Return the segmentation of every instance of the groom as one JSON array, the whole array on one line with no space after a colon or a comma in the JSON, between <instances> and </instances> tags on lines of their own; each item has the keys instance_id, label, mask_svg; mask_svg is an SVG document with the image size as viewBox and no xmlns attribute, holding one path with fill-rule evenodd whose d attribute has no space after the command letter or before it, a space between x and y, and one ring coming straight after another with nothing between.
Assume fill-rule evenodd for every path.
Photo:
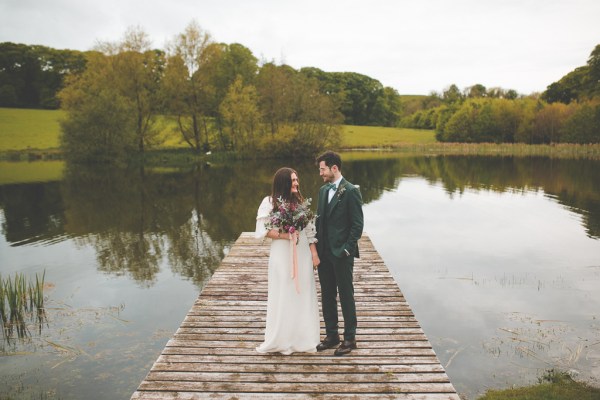
<instances>
[{"instance_id":1,"label":"groom","mask_svg":"<svg viewBox=\"0 0 600 400\"><path fill-rule=\"evenodd\" d=\"M357 242L362 235L363 225L362 199L358 188L344 179L341 173L342 163L340 156L336 153L328 151L318 157L319 173L325 183L320 189L317 210L317 250L320 261L318 272L321 289L322 310L326 328L326 337L317 347L318 352L338 346L333 354L340 356L347 354L357 347L355 338L357 323L356 310L354 297L353 276L354 257L359 257ZM338 329L337 294L338 290L344 322L344 341L340 344Z\"/></svg>"}]
</instances>

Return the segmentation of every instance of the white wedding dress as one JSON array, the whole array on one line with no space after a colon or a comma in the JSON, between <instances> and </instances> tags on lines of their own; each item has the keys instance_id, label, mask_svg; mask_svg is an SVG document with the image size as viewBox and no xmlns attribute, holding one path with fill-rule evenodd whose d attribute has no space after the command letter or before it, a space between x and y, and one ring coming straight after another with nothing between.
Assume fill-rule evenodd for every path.
<instances>
[{"instance_id":1,"label":"white wedding dress","mask_svg":"<svg viewBox=\"0 0 600 400\"><path fill-rule=\"evenodd\" d=\"M278 352L286 355L296 352L315 352L319 343L320 325L315 280L309 243L316 242L314 222L311 222L299 235L299 241L297 245L298 279L299 293L297 293L295 283L291 276L292 268L292 259L289 240L281 239L272 240L268 265L268 293L266 325L264 342L255 349L260 353ZM265 226L269 214L272 210L271 198L265 196L257 212L255 237L264 238L268 232Z\"/></svg>"}]
</instances>

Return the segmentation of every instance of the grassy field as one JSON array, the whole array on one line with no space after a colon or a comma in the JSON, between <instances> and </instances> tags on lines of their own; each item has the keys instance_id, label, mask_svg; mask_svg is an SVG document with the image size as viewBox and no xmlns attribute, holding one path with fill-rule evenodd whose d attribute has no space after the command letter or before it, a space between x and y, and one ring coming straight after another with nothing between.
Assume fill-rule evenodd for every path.
<instances>
[{"instance_id":1,"label":"grassy field","mask_svg":"<svg viewBox=\"0 0 600 400\"><path fill-rule=\"evenodd\" d=\"M485 143L476 144L436 142L434 131L411 129L344 125L342 132L341 150L362 149L386 149L401 153L427 154L486 155L519 156L543 156L567 158L583 158L600 159L600 144L587 145L567 144L545 145L530 145L519 143L505 143L501 144ZM0 158L13 160L12 156L5 156L10 152L23 152L29 150L58 151L60 130L59 121L64 115L63 111L41 110L31 110L0 108ZM188 149L187 144L181 142L177 134L173 130L175 122L161 116L157 122L157 127L162 133L164 140L161 149ZM15 159L21 159L19 155Z\"/></svg>"},{"instance_id":2,"label":"grassy field","mask_svg":"<svg viewBox=\"0 0 600 400\"><path fill-rule=\"evenodd\" d=\"M0 152L30 150L46 150L59 148L60 125L59 120L64 117L64 112L60 110L44 110L22 109L0 108ZM172 133L173 123L165 118L159 118L157 122L157 128L162 131L163 136L165 139L164 146L176 148L181 147L185 147L188 145L180 143L179 139L176 135Z\"/></svg>"},{"instance_id":3,"label":"grassy field","mask_svg":"<svg viewBox=\"0 0 600 400\"><path fill-rule=\"evenodd\" d=\"M38 149L55 149L59 147L59 134L60 130L59 121L64 115L62 111L52 110L38 110L22 109L0 108L0 151Z\"/></svg>"},{"instance_id":4,"label":"grassy field","mask_svg":"<svg viewBox=\"0 0 600 400\"><path fill-rule=\"evenodd\" d=\"M344 125L342 135L342 148L391 148L398 147L409 144L416 144L423 145L436 143L435 135L433 130L423 130L399 128L360 126Z\"/></svg>"},{"instance_id":5,"label":"grassy field","mask_svg":"<svg viewBox=\"0 0 600 400\"><path fill-rule=\"evenodd\" d=\"M61 111L0 108L0 152L34 149L40 150L55 149L59 148L59 139L60 131L59 120L65 114ZM420 144L435 143L434 131L378 127L350 126L344 126L342 136L342 148L382 148L396 147L406 144ZM175 148L186 148L187 144L181 142L177 134L173 132L174 123L166 118L158 118L157 126L165 140L162 147Z\"/></svg>"}]
</instances>

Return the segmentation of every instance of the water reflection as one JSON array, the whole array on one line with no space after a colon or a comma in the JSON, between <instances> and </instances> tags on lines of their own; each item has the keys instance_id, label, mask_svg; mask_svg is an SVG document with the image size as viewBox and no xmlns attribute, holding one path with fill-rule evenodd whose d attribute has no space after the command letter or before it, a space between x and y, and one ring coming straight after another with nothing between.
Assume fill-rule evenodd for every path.
<instances>
[{"instance_id":1,"label":"water reflection","mask_svg":"<svg viewBox=\"0 0 600 400\"><path fill-rule=\"evenodd\" d=\"M227 244L235 240L241 231L252 230L257 205L262 197L269 192L273 172L286 162L270 161L266 162L240 162L210 167L204 166L188 171L153 171L142 167L131 170L68 167L62 182L19 184L0 186L0 206L4 213L3 233L7 241L17 246L38 242L50 243L74 236L82 245L91 244L96 250L100 269L107 272L132 274L139 282L152 283L162 257L167 257L176 271L200 283L217 265ZM344 173L360 186L366 204L380 198L385 191L394 190L405 176L422 176L432 183L440 182L450 196L463 193L468 188L498 191L541 191L582 216L582 222L589 237L600 238L600 166L597 161L502 157L391 157L349 162L344 165ZM312 161L293 165L299 171L304 194L309 197L317 192L321 182ZM195 270L194 265L208 266L206 271Z\"/></svg>"},{"instance_id":2,"label":"water reflection","mask_svg":"<svg viewBox=\"0 0 600 400\"><path fill-rule=\"evenodd\" d=\"M492 157L437 156L439 157L408 157L356 162L349 164L347 174L360 184L365 204L378 199L385 190L395 189L400 183L403 176L421 176L433 184L440 183L450 196L463 193L466 189L489 190L496 192L518 192L541 191L569 209L582 215L582 222L588 235L595 238L600 238L600 172L600 162L592 160L569 160L544 158Z\"/></svg>"},{"instance_id":3,"label":"water reflection","mask_svg":"<svg viewBox=\"0 0 600 400\"><path fill-rule=\"evenodd\" d=\"M574 330L555 317L540 319L538 310L586 310L578 319L589 318L594 301L587 286L597 282L600 259L589 257L590 244L580 245L580 236L600 239L600 165L599 161L501 157L429 157L397 156L387 153L344 155L343 174L361 187L368 231L389 266L402 268L394 274L442 360L462 391L474 393L494 374L512 384L515 375L497 361L503 354L554 360L555 342L567 343L577 355L581 329ZM51 376L56 387L74 387L72 369L95 385L88 393L105 393L106 398L126 397L133 392L207 280L240 232L254 230L256 210L263 196L269 193L273 174L282 165L298 169L303 195L313 198L322 182L314 162L296 163L281 161L239 162L197 166L186 170L138 168L128 170L75 168L67 167L61 182L0 185L0 218L5 246L0 248L0 263L11 271L34 270L47 266L55 287L48 340L55 341L62 324L67 325L71 341L56 342L85 350L71 366L59 360L47 361L48 371L32 372L29 384L35 387ZM18 363L24 372L37 368L38 361L5 357L0 372L13 371L11 363ZM84 310L108 317L100 324L90 324ZM596 321L588 320L589 344L598 338ZM545 339L531 346L521 341L536 333ZM479 352L493 357L477 359L465 355ZM76 398L68 389L63 389L60 398ZM539 244L552 243L550 252L540 248ZM92 377L115 375L102 382ZM131 352L128 360L119 356L125 351ZM60 309L69 310L76 310L72 316Z\"/></svg>"}]
</instances>

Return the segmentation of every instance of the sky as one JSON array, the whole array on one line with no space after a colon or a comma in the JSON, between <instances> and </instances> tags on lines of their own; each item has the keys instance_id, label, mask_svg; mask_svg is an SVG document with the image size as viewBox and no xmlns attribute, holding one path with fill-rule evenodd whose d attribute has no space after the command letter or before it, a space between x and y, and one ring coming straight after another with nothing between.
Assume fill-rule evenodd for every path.
<instances>
[{"instance_id":1,"label":"sky","mask_svg":"<svg viewBox=\"0 0 600 400\"><path fill-rule=\"evenodd\" d=\"M99 42L118 42L130 27L141 27L149 36L154 48L162 49L193 20L217 42L243 44L262 62L286 63L294 68L315 67L328 72L356 72L373 78L403 94L428 94L434 91L440 93L453 83L461 89L477 84L515 90L521 94L539 92L577 67L585 65L594 47L600 43L600 0L295 0L101 0L0 0L0 42L8 42L43 45L58 49L90 50Z\"/></svg>"}]
</instances>

